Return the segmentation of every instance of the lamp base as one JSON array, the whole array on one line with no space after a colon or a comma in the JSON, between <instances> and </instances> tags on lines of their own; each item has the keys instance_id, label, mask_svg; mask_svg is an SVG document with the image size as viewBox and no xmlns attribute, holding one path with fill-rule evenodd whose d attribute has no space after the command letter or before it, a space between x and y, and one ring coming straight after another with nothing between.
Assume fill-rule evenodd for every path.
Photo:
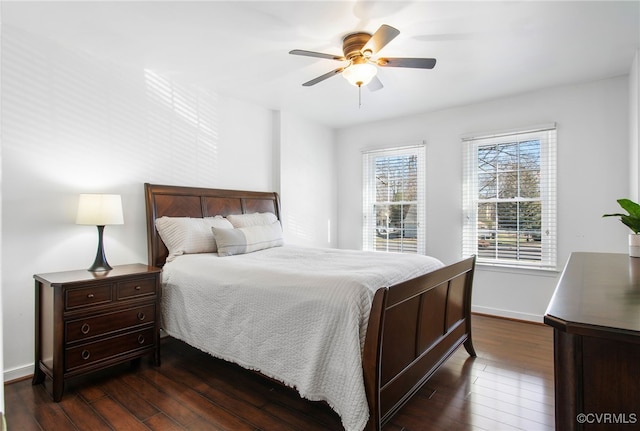
<instances>
[{"instance_id":1,"label":"lamp base","mask_svg":"<svg viewBox=\"0 0 640 431\"><path fill-rule=\"evenodd\" d=\"M93 272L104 272L109 271L113 269L108 263L105 256L104 252L103 243L103 236L104 226L97 226L99 239L97 253L93 265L87 270Z\"/></svg>"},{"instance_id":2,"label":"lamp base","mask_svg":"<svg viewBox=\"0 0 640 431\"><path fill-rule=\"evenodd\" d=\"M105 272L109 271L113 269L108 263L109 262L97 262L96 260L90 268L88 268L88 271L95 272Z\"/></svg>"}]
</instances>

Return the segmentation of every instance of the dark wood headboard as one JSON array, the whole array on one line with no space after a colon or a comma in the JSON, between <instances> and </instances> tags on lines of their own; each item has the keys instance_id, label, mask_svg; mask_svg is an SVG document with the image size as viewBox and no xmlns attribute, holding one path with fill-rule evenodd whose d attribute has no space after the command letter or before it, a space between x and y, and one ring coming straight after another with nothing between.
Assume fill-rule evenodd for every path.
<instances>
[{"instance_id":1,"label":"dark wood headboard","mask_svg":"<svg viewBox=\"0 0 640 431\"><path fill-rule=\"evenodd\" d=\"M272 212L280 219L280 205L278 193L272 192L257 192L162 185L144 183L145 195L147 231L148 259L149 265L161 267L164 265L168 252L155 227L155 220L161 216L176 217L212 217L217 215L226 216L232 214L241 214L259 212Z\"/></svg>"}]
</instances>

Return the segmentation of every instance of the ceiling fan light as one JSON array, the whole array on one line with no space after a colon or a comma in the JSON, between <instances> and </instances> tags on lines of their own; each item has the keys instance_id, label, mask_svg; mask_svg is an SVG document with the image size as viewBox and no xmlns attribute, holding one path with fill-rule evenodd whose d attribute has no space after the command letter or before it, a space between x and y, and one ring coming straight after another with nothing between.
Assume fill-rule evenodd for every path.
<instances>
[{"instance_id":1,"label":"ceiling fan light","mask_svg":"<svg viewBox=\"0 0 640 431\"><path fill-rule=\"evenodd\" d=\"M374 65L367 63L361 63L359 64L353 64L346 68L344 70L342 73L343 77L353 85L359 87L363 85L367 85L373 78L377 73L377 69Z\"/></svg>"}]
</instances>

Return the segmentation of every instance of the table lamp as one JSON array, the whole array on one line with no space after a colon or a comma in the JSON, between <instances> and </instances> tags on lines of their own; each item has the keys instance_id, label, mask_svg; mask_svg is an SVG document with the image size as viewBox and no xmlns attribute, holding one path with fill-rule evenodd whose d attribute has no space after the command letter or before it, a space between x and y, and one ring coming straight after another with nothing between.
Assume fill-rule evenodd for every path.
<instances>
[{"instance_id":1,"label":"table lamp","mask_svg":"<svg viewBox=\"0 0 640 431\"><path fill-rule=\"evenodd\" d=\"M108 263L105 256L103 246L103 233L105 225L112 225L123 224L123 216L121 196L113 194L80 194L77 213L76 224L87 225L96 225L98 230L98 247L96 257L94 263L88 270L94 272L110 271L112 268Z\"/></svg>"}]
</instances>

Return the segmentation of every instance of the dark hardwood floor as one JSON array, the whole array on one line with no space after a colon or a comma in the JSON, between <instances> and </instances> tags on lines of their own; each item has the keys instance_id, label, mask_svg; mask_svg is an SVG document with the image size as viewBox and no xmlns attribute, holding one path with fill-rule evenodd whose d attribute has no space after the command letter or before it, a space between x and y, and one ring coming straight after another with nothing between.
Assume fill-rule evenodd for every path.
<instances>
[{"instance_id":1,"label":"dark hardwood floor","mask_svg":"<svg viewBox=\"0 0 640 431\"><path fill-rule=\"evenodd\" d=\"M69 381L61 403L53 403L43 385L32 386L29 379L5 385L5 416L9 431L47 430L178 430L271 431L288 430L321 431L342 430L338 417L324 403L304 401L295 392L233 365L215 359L174 339L166 339L162 346L162 365L155 369L144 358L139 367L117 366L108 371ZM463 348L459 349L410 402L384 427L384 431L473 430L518 430L537 431L554 430L553 357L551 329L544 326L476 315L472 318L474 343L478 356L471 359Z\"/></svg>"}]
</instances>

